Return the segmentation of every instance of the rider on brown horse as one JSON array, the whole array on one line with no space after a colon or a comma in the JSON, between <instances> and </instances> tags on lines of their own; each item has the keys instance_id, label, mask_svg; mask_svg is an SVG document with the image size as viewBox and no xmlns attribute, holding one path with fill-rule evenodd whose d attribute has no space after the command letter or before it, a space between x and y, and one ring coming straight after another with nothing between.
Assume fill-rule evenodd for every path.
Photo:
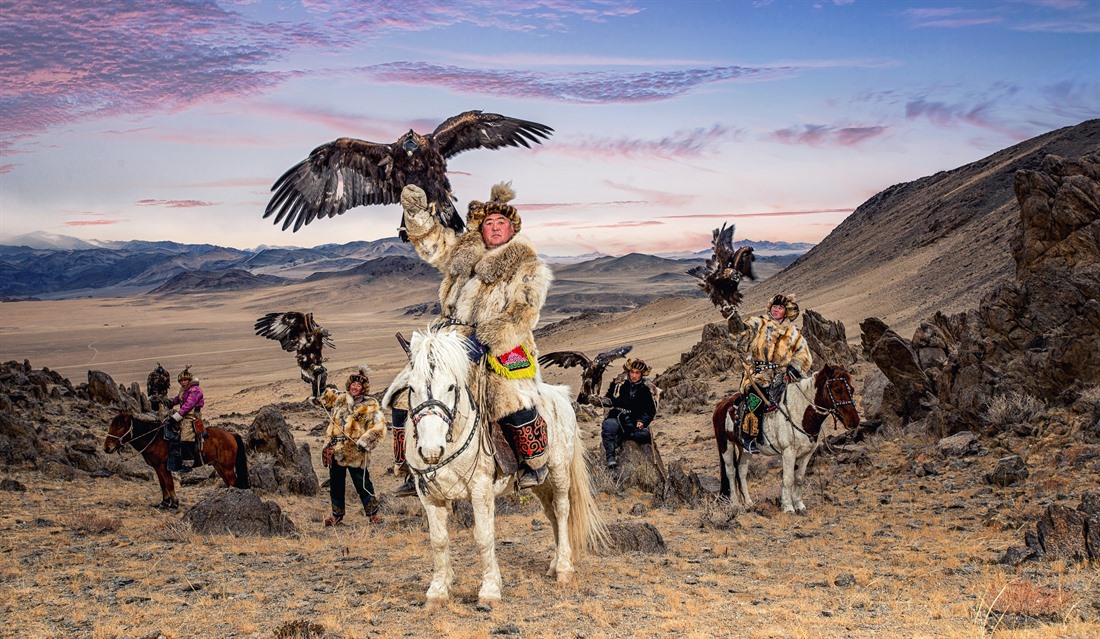
<instances>
[{"instance_id":1,"label":"rider on brown horse","mask_svg":"<svg viewBox=\"0 0 1100 639\"><path fill-rule=\"evenodd\" d=\"M169 409L178 406L175 412L166 417L163 423L165 438L169 443L168 471L173 472L189 472L194 464L197 451L201 446L201 438L205 432L201 409L204 405L203 392L187 367L177 377L181 389L178 395L167 402Z\"/></svg>"},{"instance_id":2,"label":"rider on brown horse","mask_svg":"<svg viewBox=\"0 0 1100 639\"><path fill-rule=\"evenodd\" d=\"M812 365L812 356L808 344L793 323L800 313L799 306L791 295L776 294L769 303L767 314L743 319L734 308L722 308L731 337L737 340L739 349L751 356L751 367L743 377L741 388L742 398L738 413L746 451L752 453L757 452L764 413L781 402L788 382L798 379L809 373Z\"/></svg>"}]
</instances>

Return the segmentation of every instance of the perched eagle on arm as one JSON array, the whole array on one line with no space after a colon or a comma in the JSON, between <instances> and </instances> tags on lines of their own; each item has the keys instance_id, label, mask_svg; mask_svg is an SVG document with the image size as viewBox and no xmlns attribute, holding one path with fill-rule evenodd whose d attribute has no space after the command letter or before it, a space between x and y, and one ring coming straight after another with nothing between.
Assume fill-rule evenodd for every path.
<instances>
[{"instance_id":1,"label":"perched eagle on arm","mask_svg":"<svg viewBox=\"0 0 1100 639\"><path fill-rule=\"evenodd\" d=\"M313 397L319 397L324 390L327 380L327 371L323 365L324 357L322 353L323 347L335 348L330 333L314 321L312 314L291 311L282 313L275 312L267 314L257 320L254 326L257 335L279 341L286 352L294 352L296 360L301 370L301 378L312 386Z\"/></svg>"},{"instance_id":2,"label":"perched eagle on arm","mask_svg":"<svg viewBox=\"0 0 1100 639\"><path fill-rule=\"evenodd\" d=\"M587 404L590 397L599 397L601 390L603 373L611 361L625 356L632 350L632 345L623 345L599 354L593 359L589 359L585 354L578 351L561 351L544 354L538 358L538 362L545 366L555 365L565 368L569 368L578 365L582 367L582 386L577 398L577 404Z\"/></svg>"},{"instance_id":3,"label":"perched eagle on arm","mask_svg":"<svg viewBox=\"0 0 1100 639\"><path fill-rule=\"evenodd\" d=\"M737 288L743 276L752 280L756 279L752 266L755 259L752 246L747 246L735 249L733 245L734 225L723 225L722 229L713 229L713 254L703 266L697 266L686 273L700 279L699 285L708 295L713 304L724 312L728 309L739 306L743 295Z\"/></svg>"},{"instance_id":4,"label":"perched eagle on arm","mask_svg":"<svg viewBox=\"0 0 1100 639\"><path fill-rule=\"evenodd\" d=\"M167 399L167 395L171 390L171 377L168 371L158 362L156 368L147 376L147 393L151 405L154 410L159 410L160 405Z\"/></svg>"},{"instance_id":5,"label":"perched eagle on arm","mask_svg":"<svg viewBox=\"0 0 1100 639\"><path fill-rule=\"evenodd\" d=\"M340 215L349 209L363 205L399 203L401 190L407 185L415 184L425 191L429 205L443 224L461 233L466 225L453 204L455 200L447 174L446 160L462 152L477 148L496 149L509 146L530 147L530 143L540 143L554 131L546 125L496 114L473 110L448 118L430 134L421 135L411 130L389 145L342 137L314 149L307 158L286 171L272 186L273 195L263 217L275 216L274 223L296 231L318 218ZM402 227L399 234L403 241L407 241L407 235Z\"/></svg>"}]
</instances>

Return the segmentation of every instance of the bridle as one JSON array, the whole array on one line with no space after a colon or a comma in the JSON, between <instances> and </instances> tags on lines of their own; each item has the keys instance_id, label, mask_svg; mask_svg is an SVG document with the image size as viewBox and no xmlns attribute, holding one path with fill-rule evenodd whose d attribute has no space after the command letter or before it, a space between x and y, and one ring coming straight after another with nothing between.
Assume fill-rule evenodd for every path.
<instances>
[{"instance_id":1,"label":"bridle","mask_svg":"<svg viewBox=\"0 0 1100 639\"><path fill-rule=\"evenodd\" d=\"M134 420L132 416L127 418L129 423L129 427L121 436L113 435L109 430L106 439L115 439L120 443L116 451L121 456L122 446L150 435L150 441L143 447L137 450L137 454L142 454L157 440L158 429L154 428L146 433L138 435L135 437L130 437L134 432Z\"/></svg>"},{"instance_id":2,"label":"bridle","mask_svg":"<svg viewBox=\"0 0 1100 639\"><path fill-rule=\"evenodd\" d=\"M452 385L453 401L451 406L433 397L430 384L427 384L427 399L411 408L409 413L413 426L412 433L414 442L419 440L418 424L427 415L432 415L444 421L447 426L446 443L454 443L453 432L460 397L457 385ZM474 423L468 430L467 437L460 447L436 464L430 464L422 469L414 468L410 463L409 468L417 474L422 476L431 474L450 463L465 451L469 446L478 430L477 426L480 418L480 412L471 387L467 383L464 387L473 412L472 418ZM434 361L429 360L429 379L434 378L435 365ZM414 390L410 387L409 392L411 397Z\"/></svg>"},{"instance_id":3,"label":"bridle","mask_svg":"<svg viewBox=\"0 0 1100 639\"><path fill-rule=\"evenodd\" d=\"M847 377L842 375L840 376L827 378L824 383L824 389L832 406L820 406L810 399L808 406L820 415L831 415L836 422L846 423L840 414L840 407L848 405L854 405L854 391ZM838 381L842 385L843 391L833 389ZM803 392L804 397L810 398Z\"/></svg>"}]
</instances>

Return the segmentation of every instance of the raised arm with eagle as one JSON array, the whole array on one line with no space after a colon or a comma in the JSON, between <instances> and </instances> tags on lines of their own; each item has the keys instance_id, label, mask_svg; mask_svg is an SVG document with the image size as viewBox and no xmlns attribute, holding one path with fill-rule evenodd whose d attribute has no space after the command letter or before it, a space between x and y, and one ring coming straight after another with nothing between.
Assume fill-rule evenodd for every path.
<instances>
[{"instance_id":1,"label":"raised arm with eagle","mask_svg":"<svg viewBox=\"0 0 1100 639\"><path fill-rule=\"evenodd\" d=\"M591 359L583 353L578 351L561 351L553 352L542 355L538 358L539 363L545 366L554 365L566 368L577 366L582 366L582 384L577 399L577 404L587 404L590 398L600 397L603 374L611 361L625 356L632 350L632 345L623 345L602 353Z\"/></svg>"},{"instance_id":2,"label":"raised arm with eagle","mask_svg":"<svg viewBox=\"0 0 1100 639\"><path fill-rule=\"evenodd\" d=\"M304 382L310 383L313 397L319 397L323 393L327 380L327 371L323 365L324 357L322 351L324 347L334 348L330 333L314 321L312 313L291 312L276 312L268 313L256 321L254 327L257 335L279 341L284 351L294 353Z\"/></svg>"},{"instance_id":3,"label":"raised arm with eagle","mask_svg":"<svg viewBox=\"0 0 1100 639\"><path fill-rule=\"evenodd\" d=\"M454 206L454 197L448 177L446 161L461 152L480 148L491 149L538 144L552 134L553 128L542 124L473 109L447 119L430 134L421 135L411 129L393 143L385 144L350 138L341 138L313 149L308 157L286 171L272 186L273 195L264 214L264 218L274 215L274 223L296 230L318 218L333 217L357 206L398 203L402 189L409 184L417 185L425 191L430 206L441 223L461 233L466 225ZM408 240L404 228L399 228L402 241Z\"/></svg>"}]
</instances>

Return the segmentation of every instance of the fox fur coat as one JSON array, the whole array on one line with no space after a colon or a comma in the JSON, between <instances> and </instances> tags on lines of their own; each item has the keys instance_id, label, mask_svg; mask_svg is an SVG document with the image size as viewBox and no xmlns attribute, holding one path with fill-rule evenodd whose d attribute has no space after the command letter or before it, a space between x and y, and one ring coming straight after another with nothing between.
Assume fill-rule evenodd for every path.
<instances>
[{"instance_id":1,"label":"fox fur coat","mask_svg":"<svg viewBox=\"0 0 1100 639\"><path fill-rule=\"evenodd\" d=\"M417 253L442 274L439 296L443 321L452 321L467 337L474 337L488 348L488 357L503 357L521 345L526 350L534 367L538 354L533 334L552 279L552 273L526 237L516 234L507 243L492 249L486 248L479 229L472 228L460 235L441 223L427 208L423 190L407 186L401 196L405 227ZM496 374L488 375L489 419L495 420L533 405L536 381L542 381L536 369L534 378L508 379Z\"/></svg>"},{"instance_id":2,"label":"fox fur coat","mask_svg":"<svg viewBox=\"0 0 1100 639\"><path fill-rule=\"evenodd\" d=\"M812 355L808 345L801 334L791 321L785 320L778 322L769 316L753 316L742 321L739 315L735 314L728 319L728 327L732 338L736 340L741 351L747 353L751 358L755 369L751 377L747 374L743 377L741 392L747 392L751 387L751 381L756 381L759 386L766 389L772 382L775 374L783 372L788 365L794 365L804 376L809 373L812 365ZM756 365L762 363L775 364L777 368L761 368Z\"/></svg>"},{"instance_id":3,"label":"fox fur coat","mask_svg":"<svg viewBox=\"0 0 1100 639\"><path fill-rule=\"evenodd\" d=\"M370 458L370 452L382 439L386 430L385 421L378 400L362 394L357 399L348 393L329 388L320 398L320 403L330 411L331 416L326 435L330 441L337 440L333 445L334 451L334 461L342 466L366 468Z\"/></svg>"}]
</instances>

